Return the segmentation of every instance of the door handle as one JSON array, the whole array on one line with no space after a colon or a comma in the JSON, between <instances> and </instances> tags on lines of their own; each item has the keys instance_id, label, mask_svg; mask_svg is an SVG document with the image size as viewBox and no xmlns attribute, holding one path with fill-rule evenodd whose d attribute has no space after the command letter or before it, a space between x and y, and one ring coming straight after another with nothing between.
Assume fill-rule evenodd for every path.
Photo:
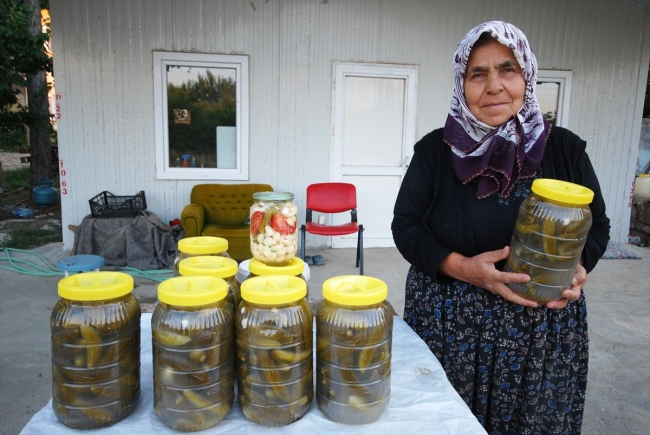
<instances>
[{"instance_id":1,"label":"door handle","mask_svg":"<svg viewBox=\"0 0 650 435\"><path fill-rule=\"evenodd\" d=\"M400 167L402 165L408 161L410 157L408 156L407 156L403 158L399 163Z\"/></svg>"}]
</instances>

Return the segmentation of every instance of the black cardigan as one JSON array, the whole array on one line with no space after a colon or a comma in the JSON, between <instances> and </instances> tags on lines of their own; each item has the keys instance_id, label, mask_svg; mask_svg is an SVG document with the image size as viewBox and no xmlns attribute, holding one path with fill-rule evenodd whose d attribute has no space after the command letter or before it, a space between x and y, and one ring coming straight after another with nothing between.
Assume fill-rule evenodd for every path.
<instances>
[{"instance_id":1,"label":"black cardigan","mask_svg":"<svg viewBox=\"0 0 650 435\"><path fill-rule=\"evenodd\" d=\"M469 257L509 245L519 207L524 197L515 197L509 201L503 201L496 193L483 200L476 199L476 183L462 184L456 177L451 164L451 149L443 140L443 129L436 129L424 137L414 146L414 154L404 178L395 205L391 228L396 246L405 259L436 282L449 283L450 278L438 273L439 264L453 251ZM553 127L546 145L541 166L541 176L577 183L593 190L595 195L590 207L593 221L582 255L587 273L592 270L604 252L609 238L609 220L605 213L605 205L597 178L585 150L587 143L568 130L560 127ZM533 180L528 180L525 184L529 187ZM502 268L503 261L497 267Z\"/></svg>"}]
</instances>

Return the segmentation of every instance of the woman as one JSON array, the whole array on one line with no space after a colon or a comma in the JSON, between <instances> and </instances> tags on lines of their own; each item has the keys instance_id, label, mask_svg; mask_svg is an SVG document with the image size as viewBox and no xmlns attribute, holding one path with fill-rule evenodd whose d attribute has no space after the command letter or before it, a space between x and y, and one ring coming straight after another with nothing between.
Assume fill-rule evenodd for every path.
<instances>
[{"instance_id":1,"label":"woman","mask_svg":"<svg viewBox=\"0 0 650 435\"><path fill-rule=\"evenodd\" d=\"M551 126L544 120L534 93L537 74L536 59L523 32L506 22L488 22L475 27L460 41L454 56L455 89L445 128L432 131L416 144L413 156L396 201L392 229L396 246L411 265L406 281L405 321L424 339L443 366L452 384L490 434L580 433L587 376L588 347L586 307L582 289L590 272L605 250L609 235L609 224L599 184L585 150L586 143L566 129ZM595 194L591 207L593 223L570 289L563 291L563 299L541 306L512 292L505 283L530 281L528 275L502 272L520 203L529 195L533 179L543 177L569 181L589 187Z\"/></svg>"}]
</instances>

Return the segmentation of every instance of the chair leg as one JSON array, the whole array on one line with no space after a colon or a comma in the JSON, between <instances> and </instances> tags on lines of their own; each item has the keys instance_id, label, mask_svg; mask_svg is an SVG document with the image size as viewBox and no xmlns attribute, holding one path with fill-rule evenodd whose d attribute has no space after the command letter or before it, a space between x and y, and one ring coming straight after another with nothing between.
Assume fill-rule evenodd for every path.
<instances>
[{"instance_id":1,"label":"chair leg","mask_svg":"<svg viewBox=\"0 0 650 435\"><path fill-rule=\"evenodd\" d=\"M360 267L360 275L364 275L363 249L363 232L364 230L363 225L359 225L358 247L357 258L358 264Z\"/></svg>"},{"instance_id":2,"label":"chair leg","mask_svg":"<svg viewBox=\"0 0 650 435\"><path fill-rule=\"evenodd\" d=\"M305 256L305 235L306 229L305 225L302 225L300 229L301 233L301 257L300 257L304 262Z\"/></svg>"},{"instance_id":3,"label":"chair leg","mask_svg":"<svg viewBox=\"0 0 650 435\"><path fill-rule=\"evenodd\" d=\"M361 231L362 226L361 225L357 234L357 242L356 261L356 267L358 268L360 265L360 249Z\"/></svg>"}]
</instances>

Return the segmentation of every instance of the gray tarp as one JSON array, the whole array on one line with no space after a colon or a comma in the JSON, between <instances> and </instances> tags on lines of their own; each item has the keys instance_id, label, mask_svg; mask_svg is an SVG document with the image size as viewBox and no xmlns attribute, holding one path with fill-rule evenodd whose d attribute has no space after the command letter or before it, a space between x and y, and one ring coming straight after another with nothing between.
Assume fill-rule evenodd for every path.
<instances>
[{"instance_id":1,"label":"gray tarp","mask_svg":"<svg viewBox=\"0 0 650 435\"><path fill-rule=\"evenodd\" d=\"M177 252L177 241L182 235L179 227L172 228L160 220L153 212L143 211L138 216L131 218L93 218L91 214L85 217L75 233L75 239L73 249L75 255L86 254L99 255L105 258L104 269L113 270L128 266L142 270L162 269L171 268Z\"/></svg>"}]
</instances>

